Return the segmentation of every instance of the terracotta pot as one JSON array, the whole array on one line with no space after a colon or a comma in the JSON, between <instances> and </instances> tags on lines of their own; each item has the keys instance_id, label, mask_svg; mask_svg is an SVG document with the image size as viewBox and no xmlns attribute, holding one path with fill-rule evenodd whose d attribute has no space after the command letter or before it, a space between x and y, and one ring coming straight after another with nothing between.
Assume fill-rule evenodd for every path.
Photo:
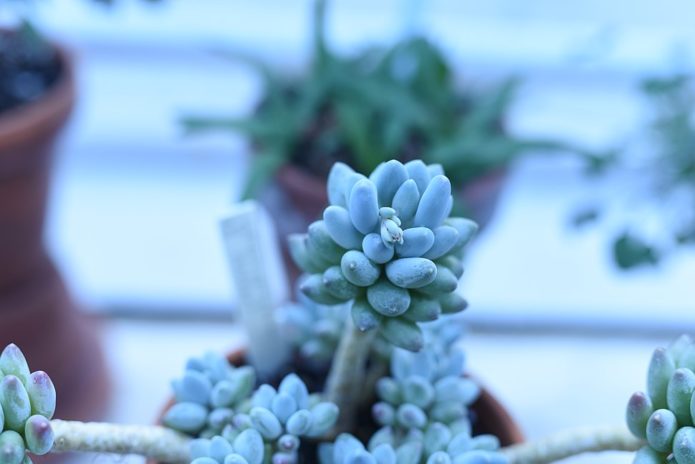
<instances>
[{"instance_id":1,"label":"terracotta pot","mask_svg":"<svg viewBox=\"0 0 695 464\"><path fill-rule=\"evenodd\" d=\"M304 232L311 223L320 218L328 202L326 190L326 180L293 165L284 165L275 176L276 183L270 185L260 199L275 220L283 257L290 281L294 282L301 272L291 259L286 238L289 234ZM507 175L507 170L502 167L463 186L455 187L455 195L466 208L470 217L478 223L481 229L485 228L492 218Z\"/></svg>"},{"instance_id":2,"label":"terracotta pot","mask_svg":"<svg viewBox=\"0 0 695 464\"><path fill-rule=\"evenodd\" d=\"M488 433L498 437L502 446L507 446L524 442L524 435L519 427L501 403L485 389L483 388L480 396L476 402L472 405L472 409L477 419L477 423L474 427L474 433L479 434ZM246 365L245 352L242 348L229 354L228 359L233 365L237 366ZM164 414L174 403L173 398L167 401L157 419L156 423L161 425ZM159 464L156 460L148 460L146 464Z\"/></svg>"},{"instance_id":3,"label":"terracotta pot","mask_svg":"<svg viewBox=\"0 0 695 464\"><path fill-rule=\"evenodd\" d=\"M86 319L76 308L45 249L43 242L43 231L54 144L61 129L66 123L74 103L74 81L72 60L65 51L57 48L62 70L60 79L37 101L0 113L0 347L15 342L25 354L32 370L46 370L55 384L59 398L56 416L65 419L97 420L105 408L108 389L107 377L94 323ZM47 462L38 457L35 462Z\"/></svg>"}]
</instances>

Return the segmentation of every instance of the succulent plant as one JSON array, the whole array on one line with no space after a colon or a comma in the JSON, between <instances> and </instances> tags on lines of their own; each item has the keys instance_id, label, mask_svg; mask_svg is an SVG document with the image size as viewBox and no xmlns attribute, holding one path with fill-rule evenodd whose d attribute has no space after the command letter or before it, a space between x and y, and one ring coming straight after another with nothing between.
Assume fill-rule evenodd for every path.
<instances>
[{"instance_id":1,"label":"succulent plant","mask_svg":"<svg viewBox=\"0 0 695 464\"><path fill-rule=\"evenodd\" d=\"M234 367L221 355L210 352L199 358L192 358L187 362L184 376L171 382L175 397L175 402L164 415L163 422L169 428L194 436L210 438L221 433L225 426L231 423L236 409L253 391L256 380L254 369L248 366Z\"/></svg>"},{"instance_id":2,"label":"succulent plant","mask_svg":"<svg viewBox=\"0 0 695 464\"><path fill-rule=\"evenodd\" d=\"M195 464L217 463L224 464L258 464L271 461L263 457L270 458L274 464L291 464L296 462L301 437L315 438L323 435L333 427L338 416L338 409L333 403L321 402L317 396L310 395L306 386L296 374L289 374L281 382L277 390L271 386L266 384L260 386L242 407L242 412L235 414L230 424L226 425L221 434L208 439L204 438L192 441L191 452Z\"/></svg>"},{"instance_id":3,"label":"succulent plant","mask_svg":"<svg viewBox=\"0 0 695 464\"><path fill-rule=\"evenodd\" d=\"M477 399L481 390L474 381L463 377L464 359L463 352L453 344L456 338L441 336L448 332L452 334L459 332L446 330L441 324L439 328L429 330L427 347L416 354L400 349L395 349L391 359L391 377L384 377L377 382L377 395L380 401L374 404L372 410L375 421L383 427L374 437L378 442L386 439L390 444L398 443L410 434L422 431L437 423L450 427L455 434L462 432L470 432L470 424L468 416L468 406Z\"/></svg>"},{"instance_id":4,"label":"succulent plant","mask_svg":"<svg viewBox=\"0 0 695 464\"><path fill-rule=\"evenodd\" d=\"M278 310L276 314L276 320L285 336L303 359L308 361L312 364L321 367L328 365L333 357L341 337L349 310L348 304L344 304L339 307L332 307L316 303L301 293L298 293L298 302L286 305Z\"/></svg>"},{"instance_id":5,"label":"succulent plant","mask_svg":"<svg viewBox=\"0 0 695 464\"><path fill-rule=\"evenodd\" d=\"M27 455L27 451L40 456L47 453L53 448L54 434L50 421L55 411L56 401L56 392L51 380L44 371L30 372L27 362L20 349L15 344L9 344L0 355L0 464L27 464L32 462Z\"/></svg>"},{"instance_id":6,"label":"succulent plant","mask_svg":"<svg viewBox=\"0 0 695 464\"><path fill-rule=\"evenodd\" d=\"M323 219L312 224L306 234L290 236L290 250L295 261L306 273L299 288L316 303L332 305L353 301L351 312L355 326L364 331L377 328L391 344L416 352L424 344L418 322L435 320L443 313L456 313L466 308L466 302L456 291L463 268L459 254L478 229L476 224L468 219L448 217L452 207L451 185L439 165L427 165L418 160L403 164L395 160L380 164L368 178L341 163L335 164L328 178L328 193L330 204L324 212Z\"/></svg>"},{"instance_id":7,"label":"succulent plant","mask_svg":"<svg viewBox=\"0 0 695 464\"><path fill-rule=\"evenodd\" d=\"M669 463L688 464L695 463L695 342L689 336L683 335L667 348L657 348L654 352L648 369L647 393L639 392L632 395L628 403L626 416L628 428L636 437L646 440L647 445L638 452L634 460L635 464L664 464Z\"/></svg>"}]
</instances>

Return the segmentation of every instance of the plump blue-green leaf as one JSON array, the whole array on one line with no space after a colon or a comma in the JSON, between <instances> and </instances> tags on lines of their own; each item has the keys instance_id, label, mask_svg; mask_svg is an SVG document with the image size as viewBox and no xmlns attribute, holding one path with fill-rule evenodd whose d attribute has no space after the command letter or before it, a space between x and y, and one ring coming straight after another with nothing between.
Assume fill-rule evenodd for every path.
<instances>
[{"instance_id":1,"label":"plump blue-green leaf","mask_svg":"<svg viewBox=\"0 0 695 464\"><path fill-rule=\"evenodd\" d=\"M374 311L368 302L362 299L354 300L351 310L351 316L356 327L362 331L367 331L378 327L382 318L381 315Z\"/></svg>"},{"instance_id":2,"label":"plump blue-green leaf","mask_svg":"<svg viewBox=\"0 0 695 464\"><path fill-rule=\"evenodd\" d=\"M403 224L409 224L414 217L420 200L420 192L415 181L411 179L409 179L400 186L393 199L392 205Z\"/></svg>"},{"instance_id":3,"label":"plump blue-green leaf","mask_svg":"<svg viewBox=\"0 0 695 464\"><path fill-rule=\"evenodd\" d=\"M391 160L379 165L372 173L369 178L376 186L378 194L379 206L387 206L391 205L395 194L401 185L408 180L408 174L404 165L397 160Z\"/></svg>"},{"instance_id":4,"label":"plump blue-green leaf","mask_svg":"<svg viewBox=\"0 0 695 464\"><path fill-rule=\"evenodd\" d=\"M333 241L341 247L346 249L355 250L360 248L364 236L353 226L348 210L339 206L330 206L324 210L323 218L326 228Z\"/></svg>"},{"instance_id":5,"label":"plump blue-green leaf","mask_svg":"<svg viewBox=\"0 0 695 464\"><path fill-rule=\"evenodd\" d=\"M695 428L689 426L687 427L682 427L675 435L673 447L673 454L678 464L695 464Z\"/></svg>"},{"instance_id":6,"label":"plump blue-green leaf","mask_svg":"<svg viewBox=\"0 0 695 464\"><path fill-rule=\"evenodd\" d=\"M296 412L288 419L286 427L288 432L292 434L297 436L301 436L306 435L309 431L311 427L312 423L312 417L310 411L303 409Z\"/></svg>"},{"instance_id":7,"label":"plump blue-green leaf","mask_svg":"<svg viewBox=\"0 0 695 464\"><path fill-rule=\"evenodd\" d=\"M1 456L3 464L21 464L25 456L25 444L20 434L12 430L6 430L0 434L0 450L2 450L2 454Z\"/></svg>"},{"instance_id":8,"label":"plump blue-green leaf","mask_svg":"<svg viewBox=\"0 0 695 464\"><path fill-rule=\"evenodd\" d=\"M421 329L415 323L399 318L385 318L381 326L382 335L392 344L410 351L416 352L420 350L424 343L423 335Z\"/></svg>"},{"instance_id":9,"label":"plump blue-green leaf","mask_svg":"<svg viewBox=\"0 0 695 464\"><path fill-rule=\"evenodd\" d=\"M427 166L427 168L431 178L432 178L439 175L444 175L445 173L443 168L441 164L438 164L434 163L436 164L431 164Z\"/></svg>"},{"instance_id":10,"label":"plump blue-green leaf","mask_svg":"<svg viewBox=\"0 0 695 464\"><path fill-rule=\"evenodd\" d=\"M388 426L383 427L373 434L369 441L369 449L374 450L380 446L385 444L391 446L393 446L396 441L394 432L392 427Z\"/></svg>"},{"instance_id":11,"label":"plump blue-green leaf","mask_svg":"<svg viewBox=\"0 0 695 464\"><path fill-rule=\"evenodd\" d=\"M456 313L462 311L466 309L468 305L467 301L457 291L453 291L455 292L448 293L438 297L441 307L441 312L444 314L451 314Z\"/></svg>"},{"instance_id":12,"label":"plump blue-green leaf","mask_svg":"<svg viewBox=\"0 0 695 464\"><path fill-rule=\"evenodd\" d=\"M282 433L283 429L280 422L270 410L260 407L255 407L250 410L249 415L254 428L265 438L272 440L277 439Z\"/></svg>"},{"instance_id":13,"label":"plump blue-green leaf","mask_svg":"<svg viewBox=\"0 0 695 464\"><path fill-rule=\"evenodd\" d=\"M300 445L300 441L298 437L294 435L290 434L286 434L282 436L277 440L277 445L278 449L282 452L288 453L292 453L298 449Z\"/></svg>"},{"instance_id":14,"label":"plump blue-green leaf","mask_svg":"<svg viewBox=\"0 0 695 464\"><path fill-rule=\"evenodd\" d=\"M290 373L283 378L278 389L278 392L289 394L294 399L298 409L304 409L308 407L309 401L309 395L308 390L304 382L294 373Z\"/></svg>"},{"instance_id":15,"label":"plump blue-green leaf","mask_svg":"<svg viewBox=\"0 0 695 464\"><path fill-rule=\"evenodd\" d=\"M336 305L344 302L346 300L337 298L332 294L326 286L322 274L312 274L310 275L304 275L299 282L299 288L301 292L313 301L320 304L329 305Z\"/></svg>"},{"instance_id":16,"label":"plump blue-green leaf","mask_svg":"<svg viewBox=\"0 0 695 464\"><path fill-rule=\"evenodd\" d=\"M343 301L347 301L355 298L360 292L360 288L348 281L343 274L340 266L332 266L323 273L323 284L327 291L334 297Z\"/></svg>"},{"instance_id":17,"label":"plump blue-green leaf","mask_svg":"<svg viewBox=\"0 0 695 464\"><path fill-rule=\"evenodd\" d=\"M657 348L654 352L651 359L648 370L647 385L647 391L655 409L667 408L667 386L676 368L674 361L665 349L661 348Z\"/></svg>"},{"instance_id":18,"label":"plump blue-green leaf","mask_svg":"<svg viewBox=\"0 0 695 464\"><path fill-rule=\"evenodd\" d=\"M21 433L24 431L24 424L31 414L31 406L28 394L20 379L14 375L6 375L0 382L0 405L4 412L5 429L12 430Z\"/></svg>"},{"instance_id":19,"label":"plump blue-green leaf","mask_svg":"<svg viewBox=\"0 0 695 464\"><path fill-rule=\"evenodd\" d=\"M461 278L464 272L464 268L462 260L455 256L450 254L438 260L437 263L442 265L450 269L455 276L459 279Z\"/></svg>"},{"instance_id":20,"label":"plump blue-green leaf","mask_svg":"<svg viewBox=\"0 0 695 464\"><path fill-rule=\"evenodd\" d=\"M272 401L271 406L271 410L281 423L285 423L293 413L297 411L297 404L293 397L286 393L279 392Z\"/></svg>"},{"instance_id":21,"label":"plump blue-green leaf","mask_svg":"<svg viewBox=\"0 0 695 464\"><path fill-rule=\"evenodd\" d=\"M339 262L346 250L338 245L331 237L323 220L319 220L311 224L308 229L308 240L307 244L308 250L320 255L323 260L333 264L339 264Z\"/></svg>"},{"instance_id":22,"label":"plump blue-green leaf","mask_svg":"<svg viewBox=\"0 0 695 464\"><path fill-rule=\"evenodd\" d=\"M414 225L427 227L431 229L434 229L440 226L448 214L450 206L449 202L451 197L451 185L449 180L444 176L435 176L431 181L423 193L414 218Z\"/></svg>"},{"instance_id":23,"label":"plump blue-green leaf","mask_svg":"<svg viewBox=\"0 0 695 464\"><path fill-rule=\"evenodd\" d=\"M423 449L422 443L418 441L411 441L413 442L408 442L402 445L396 450L397 460L398 464L417 464L420 460L422 455Z\"/></svg>"},{"instance_id":24,"label":"plump blue-green leaf","mask_svg":"<svg viewBox=\"0 0 695 464\"><path fill-rule=\"evenodd\" d=\"M657 409L650 417L647 423L647 441L651 447L660 452L667 452L672 449L673 439L678 428L677 418L671 410L663 409Z\"/></svg>"},{"instance_id":25,"label":"plump blue-green leaf","mask_svg":"<svg viewBox=\"0 0 695 464\"><path fill-rule=\"evenodd\" d=\"M447 254L455 247L459 240L459 235L458 230L453 227L447 225L443 225L433 230L434 237L433 246L422 256L429 259L435 260Z\"/></svg>"},{"instance_id":26,"label":"plump blue-green leaf","mask_svg":"<svg viewBox=\"0 0 695 464\"><path fill-rule=\"evenodd\" d=\"M5 347L0 356L0 371L6 375L13 375L20 379L25 384L29 382L30 371L26 360L22 352L15 344L11 343Z\"/></svg>"},{"instance_id":27,"label":"plump blue-green leaf","mask_svg":"<svg viewBox=\"0 0 695 464\"><path fill-rule=\"evenodd\" d=\"M321 265L313 260L307 248L307 243L308 237L304 234L293 234L288 237L288 246L292 259L297 266L305 272L312 273L322 272L323 269Z\"/></svg>"},{"instance_id":28,"label":"plump blue-green leaf","mask_svg":"<svg viewBox=\"0 0 695 464\"><path fill-rule=\"evenodd\" d=\"M49 420L45 417L40 415L32 415L26 422L24 429L24 436L27 448L33 453L37 455L42 455L46 454L52 449L54 441L54 433Z\"/></svg>"},{"instance_id":29,"label":"plump blue-green leaf","mask_svg":"<svg viewBox=\"0 0 695 464\"><path fill-rule=\"evenodd\" d=\"M407 312L402 316L413 322L424 322L437 320L442 311L442 307L439 301L436 299L415 294L411 294L411 302Z\"/></svg>"},{"instance_id":30,"label":"plump blue-green leaf","mask_svg":"<svg viewBox=\"0 0 695 464\"><path fill-rule=\"evenodd\" d=\"M367 234L375 231L379 223L379 208L376 187L369 179L361 179L353 187L350 196L348 209L352 223L357 230L363 234Z\"/></svg>"},{"instance_id":31,"label":"plump blue-green leaf","mask_svg":"<svg viewBox=\"0 0 695 464\"><path fill-rule=\"evenodd\" d=\"M430 454L425 464L451 464L452 462L451 458L448 454L443 451L437 451L431 454Z\"/></svg>"},{"instance_id":32,"label":"plump blue-green leaf","mask_svg":"<svg viewBox=\"0 0 695 464\"><path fill-rule=\"evenodd\" d=\"M426 430L423 441L426 456L427 455L431 455L437 452L444 451L451 440L452 436L450 429L443 424L436 422L429 425Z\"/></svg>"},{"instance_id":33,"label":"plump blue-green leaf","mask_svg":"<svg viewBox=\"0 0 695 464\"><path fill-rule=\"evenodd\" d=\"M189 402L181 402L174 405L168 410L163 419L164 425L173 429L188 433L195 433L201 430L205 425L207 417L207 409L203 406L197 403Z\"/></svg>"},{"instance_id":34,"label":"plump blue-green leaf","mask_svg":"<svg viewBox=\"0 0 695 464\"><path fill-rule=\"evenodd\" d=\"M401 315L407 311L411 301L409 291L404 288L395 286L387 280L382 279L367 289L367 298L371 307L379 313L388 317L395 317Z\"/></svg>"},{"instance_id":35,"label":"plump blue-green leaf","mask_svg":"<svg viewBox=\"0 0 695 464\"><path fill-rule=\"evenodd\" d=\"M628 428L632 434L641 439L646 439L646 428L649 418L654 411L650 400L647 395L641 392L639 392L632 395L628 403L626 413L626 420Z\"/></svg>"},{"instance_id":36,"label":"plump blue-green leaf","mask_svg":"<svg viewBox=\"0 0 695 464\"><path fill-rule=\"evenodd\" d=\"M327 183L327 189L329 201L331 205L347 207L347 202L346 191L349 191L347 185L356 175L355 171L344 163L336 162L332 167L329 173Z\"/></svg>"},{"instance_id":37,"label":"plump blue-green leaf","mask_svg":"<svg viewBox=\"0 0 695 464\"><path fill-rule=\"evenodd\" d=\"M411 289L420 288L432 283L437 278L437 267L433 262L425 258L413 257L415 258L403 258L392 261L386 265L386 274L390 282L399 287Z\"/></svg>"},{"instance_id":38,"label":"plump blue-green leaf","mask_svg":"<svg viewBox=\"0 0 695 464\"><path fill-rule=\"evenodd\" d=\"M251 401L251 405L254 407L261 407L270 410L273 398L277 395L277 391L271 386L267 384L263 384L256 390L252 396Z\"/></svg>"},{"instance_id":39,"label":"plump blue-green leaf","mask_svg":"<svg viewBox=\"0 0 695 464\"><path fill-rule=\"evenodd\" d=\"M434 386L434 394L437 403L460 403L466 405L473 403L480 396L480 387L473 381L455 375L451 375L442 378L437 381Z\"/></svg>"},{"instance_id":40,"label":"plump blue-green leaf","mask_svg":"<svg viewBox=\"0 0 695 464\"><path fill-rule=\"evenodd\" d=\"M435 238L433 232L429 229L425 227L414 227L403 231L403 244L395 244L396 253L400 258L415 257L423 256L426 252L432 248Z\"/></svg>"},{"instance_id":41,"label":"plump blue-green leaf","mask_svg":"<svg viewBox=\"0 0 695 464\"><path fill-rule=\"evenodd\" d=\"M388 444L384 443L372 449L372 454L377 464L397 464L397 459L396 454L392 446Z\"/></svg>"},{"instance_id":42,"label":"plump blue-green leaf","mask_svg":"<svg viewBox=\"0 0 695 464\"><path fill-rule=\"evenodd\" d=\"M420 376L414 375L405 379L402 386L402 392L403 400L416 406L423 409L427 408L433 401L435 397L435 390L429 380Z\"/></svg>"},{"instance_id":43,"label":"plump blue-green leaf","mask_svg":"<svg viewBox=\"0 0 695 464\"><path fill-rule=\"evenodd\" d=\"M445 224L455 228L459 234L459 238L455 246L452 251L458 251L462 250L475 235L477 232L479 227L475 222L467 218L455 217L450 217L445 222Z\"/></svg>"},{"instance_id":44,"label":"plump blue-green leaf","mask_svg":"<svg viewBox=\"0 0 695 464\"><path fill-rule=\"evenodd\" d=\"M428 186L431 178L429 171L425 163L421 160L414 160L405 164L406 169L410 178L410 179L414 180L420 192L424 192Z\"/></svg>"},{"instance_id":45,"label":"plump blue-green leaf","mask_svg":"<svg viewBox=\"0 0 695 464\"><path fill-rule=\"evenodd\" d=\"M364 237L362 244L364 254L372 261L379 264L383 264L391 260L394 255L394 247L390 245L385 244L380 234L376 233L370 233Z\"/></svg>"},{"instance_id":46,"label":"plump blue-green leaf","mask_svg":"<svg viewBox=\"0 0 695 464\"><path fill-rule=\"evenodd\" d=\"M51 420L55 411L56 403L56 390L49 376L44 371L36 371L29 376L29 380L25 385L30 401L32 414L39 414Z\"/></svg>"},{"instance_id":47,"label":"plump blue-green leaf","mask_svg":"<svg viewBox=\"0 0 695 464\"><path fill-rule=\"evenodd\" d=\"M209 446L208 450L209 456L216 460L218 463L223 462L227 455L233 454L235 450L233 448L231 443L226 439L221 436L215 436L210 439Z\"/></svg>"},{"instance_id":48,"label":"plump blue-green leaf","mask_svg":"<svg viewBox=\"0 0 695 464\"><path fill-rule=\"evenodd\" d=\"M359 251L352 250L345 253L341 261L341 270L346 279L353 284L362 287L366 287L375 283L381 274L381 270L379 266L368 258L365 254Z\"/></svg>"},{"instance_id":49,"label":"plump blue-green leaf","mask_svg":"<svg viewBox=\"0 0 695 464\"><path fill-rule=\"evenodd\" d=\"M306 434L311 437L318 437L324 435L333 428L338 418L339 411L337 406L335 404L328 402L321 402L311 407L310 412L312 417L310 431Z\"/></svg>"},{"instance_id":50,"label":"plump blue-green leaf","mask_svg":"<svg viewBox=\"0 0 695 464\"><path fill-rule=\"evenodd\" d=\"M209 403L212 390L212 383L206 375L196 370L187 370L182 377L177 397L181 401L195 402L206 406Z\"/></svg>"},{"instance_id":51,"label":"plump blue-green leaf","mask_svg":"<svg viewBox=\"0 0 695 464\"><path fill-rule=\"evenodd\" d=\"M383 377L377 381L376 387L377 391L377 396L382 399L392 404L399 404L402 402L402 398L401 389L398 382L393 379L389 377Z\"/></svg>"},{"instance_id":52,"label":"plump blue-green leaf","mask_svg":"<svg viewBox=\"0 0 695 464\"><path fill-rule=\"evenodd\" d=\"M396 418L396 412L393 406L385 402L378 402L372 405L372 415L377 424L382 426L386 426L393 425Z\"/></svg>"},{"instance_id":53,"label":"plump blue-green leaf","mask_svg":"<svg viewBox=\"0 0 695 464\"><path fill-rule=\"evenodd\" d=\"M250 464L245 458L238 454L234 453L235 454L231 454L226 457L223 464ZM207 464L209 463L204 463Z\"/></svg>"},{"instance_id":54,"label":"plump blue-green leaf","mask_svg":"<svg viewBox=\"0 0 695 464\"><path fill-rule=\"evenodd\" d=\"M418 288L418 291L430 296L436 297L454 292L458 285L458 280L454 274L446 267L441 265L436 265L435 279L428 284Z\"/></svg>"},{"instance_id":55,"label":"plump blue-green leaf","mask_svg":"<svg viewBox=\"0 0 695 464\"><path fill-rule=\"evenodd\" d=\"M692 420L690 412L690 407L691 399L695 390L695 373L685 368L681 368L676 370L668 384L667 391L667 404L669 409L674 412L680 425L692 425Z\"/></svg>"},{"instance_id":56,"label":"plump blue-green leaf","mask_svg":"<svg viewBox=\"0 0 695 464\"><path fill-rule=\"evenodd\" d=\"M246 429L235 438L233 443L235 452L241 456L250 464L262 464L264 457L264 447L263 440L260 433L254 429Z\"/></svg>"}]
</instances>

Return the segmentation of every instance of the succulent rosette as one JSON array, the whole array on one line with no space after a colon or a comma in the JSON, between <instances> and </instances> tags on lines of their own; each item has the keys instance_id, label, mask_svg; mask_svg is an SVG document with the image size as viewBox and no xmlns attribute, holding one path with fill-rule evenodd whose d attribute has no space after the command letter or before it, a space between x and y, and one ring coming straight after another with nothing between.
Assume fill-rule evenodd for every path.
<instances>
[{"instance_id":1,"label":"succulent rosette","mask_svg":"<svg viewBox=\"0 0 695 464\"><path fill-rule=\"evenodd\" d=\"M54 434L50 421L55 411L56 401L56 392L52 382L46 373L42 371L30 372L26 359L19 348L13 344L9 344L0 355L0 464L31 464L31 460L27 453L44 455L52 449L54 441Z\"/></svg>"},{"instance_id":2,"label":"succulent rosette","mask_svg":"<svg viewBox=\"0 0 695 464\"><path fill-rule=\"evenodd\" d=\"M647 380L647 393L637 392L629 400L626 416L628 427L633 435L646 441L646 445L637 453L633 462L637 464L660 464L675 463L682 464L695 463L695 341L685 334L667 348L657 348L654 352L649 366Z\"/></svg>"},{"instance_id":3,"label":"succulent rosette","mask_svg":"<svg viewBox=\"0 0 695 464\"><path fill-rule=\"evenodd\" d=\"M405 164L392 160L381 164L367 178L341 163L334 164L328 179L328 194L330 205L324 210L323 219L311 224L307 234L290 236L290 247L294 260L306 273L300 285L302 292L317 303L331 305L352 301L352 318L355 326L364 331L378 328L386 339L394 345L416 352L423 346L423 335L417 323L435 320L442 314L459 312L466 307L466 302L457 291L458 281L463 272L461 252L477 230L477 225L467 218L449 217L453 202L451 184L440 165L426 165L418 159Z\"/></svg>"}]
</instances>

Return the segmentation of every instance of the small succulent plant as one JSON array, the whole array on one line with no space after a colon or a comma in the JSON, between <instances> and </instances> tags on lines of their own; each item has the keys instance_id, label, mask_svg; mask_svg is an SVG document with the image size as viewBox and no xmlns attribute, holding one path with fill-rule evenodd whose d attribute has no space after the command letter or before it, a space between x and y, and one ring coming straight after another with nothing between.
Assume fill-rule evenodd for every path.
<instances>
[{"instance_id":1,"label":"small succulent plant","mask_svg":"<svg viewBox=\"0 0 695 464\"><path fill-rule=\"evenodd\" d=\"M418 160L404 164L393 159L378 166L368 178L339 162L332 168L328 181L329 205L324 212L323 219L312 224L306 234L290 236L290 247L294 260L306 272L300 288L310 298L317 303L331 305L352 301L352 316L355 326L364 331L376 328L391 344L416 352L424 344L418 322L435 320L442 314L459 312L466 307L466 302L456 291L458 279L464 271L459 254L478 229L476 224L468 219L449 217L452 206L451 185L439 165L427 165Z\"/></svg>"},{"instance_id":2,"label":"small succulent plant","mask_svg":"<svg viewBox=\"0 0 695 464\"><path fill-rule=\"evenodd\" d=\"M163 419L163 423L168 427L193 436L210 437L220 434L226 425L230 424L238 406L252 394L256 380L255 371L250 366L234 367L221 355L214 353L208 353L202 357L190 359L187 363L184 376L172 382L176 403L169 408Z\"/></svg>"},{"instance_id":3,"label":"small succulent plant","mask_svg":"<svg viewBox=\"0 0 695 464\"><path fill-rule=\"evenodd\" d=\"M297 351L301 358L319 367L329 364L334 355L344 329L345 319L350 311L347 304L337 307L322 305L314 302L300 292L298 296L298 302L289 304L279 309L276 315L276 321L281 328L283 334Z\"/></svg>"},{"instance_id":4,"label":"small succulent plant","mask_svg":"<svg viewBox=\"0 0 695 464\"><path fill-rule=\"evenodd\" d=\"M234 414L230 423L226 425L220 434L212 437L194 440L190 446L194 464L258 464L271 461L275 464L291 464L297 462L297 454L302 437L316 438L325 434L333 427L338 416L338 410L334 404L320 401L316 395L310 395L306 386L296 374L289 374L281 382L277 390L268 384L261 385L241 407L240 412Z\"/></svg>"},{"instance_id":5,"label":"small succulent plant","mask_svg":"<svg viewBox=\"0 0 695 464\"><path fill-rule=\"evenodd\" d=\"M692 338L684 335L667 348L657 348L654 352L648 370L647 393L637 392L629 400L626 417L629 430L638 438L646 440L647 445L638 452L634 460L635 464L665 464L669 463L686 464L695 463L695 343Z\"/></svg>"},{"instance_id":6,"label":"small succulent plant","mask_svg":"<svg viewBox=\"0 0 695 464\"><path fill-rule=\"evenodd\" d=\"M48 375L42 371L30 372L28 365L20 349L12 343L5 348L0 356L0 464L29 464L32 460L28 457L27 452L39 455L47 454L53 447L54 435L50 422L55 411L56 401L56 391Z\"/></svg>"}]
</instances>

